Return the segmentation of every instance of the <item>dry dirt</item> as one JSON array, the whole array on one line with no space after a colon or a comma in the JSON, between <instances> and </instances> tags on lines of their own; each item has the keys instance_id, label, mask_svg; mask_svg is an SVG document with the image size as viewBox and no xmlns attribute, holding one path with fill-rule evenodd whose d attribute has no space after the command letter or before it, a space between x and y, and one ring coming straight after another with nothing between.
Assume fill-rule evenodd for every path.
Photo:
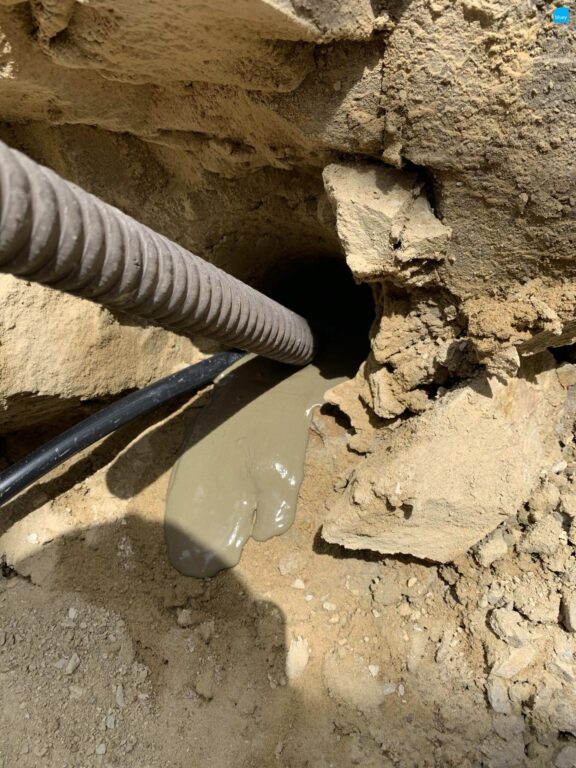
<instances>
[{"instance_id":1,"label":"dry dirt","mask_svg":"<svg viewBox=\"0 0 576 768\"><path fill-rule=\"evenodd\" d=\"M178 575L166 562L163 513L168 477L201 403L193 399L122 429L2 508L0 547L0 761L4 768L213 766L503 768L576 767L576 457L574 442L576 305L574 247L576 231L575 26L553 24L550 4L540 0L227 0L0 0L0 138L236 276L258 285L329 256L342 259L375 296L370 353L355 378L331 390L313 423L296 523L283 537L248 545L238 567L204 582ZM200 359L216 348L205 339L185 339L6 276L0 276L0 468L10 463L102 402ZM322 300L333 301L329 265Z\"/></svg>"},{"instance_id":2,"label":"dry dirt","mask_svg":"<svg viewBox=\"0 0 576 768\"><path fill-rule=\"evenodd\" d=\"M329 412L315 415L296 523L288 533L265 543L249 542L238 567L205 581L180 576L166 562L162 513L170 466L197 411L193 403L151 425L114 458L118 445L98 447L105 466L96 471L82 460L22 495L5 510L1 546L9 561L0 584L1 753L4 766L280 766L573 766L576 743L576 639L576 571L574 560L576 501L576 464L571 439L558 462L543 473L529 503L468 554L445 566L329 546L318 536L328 505L336 499L361 457L347 451L347 432Z\"/></svg>"}]
</instances>

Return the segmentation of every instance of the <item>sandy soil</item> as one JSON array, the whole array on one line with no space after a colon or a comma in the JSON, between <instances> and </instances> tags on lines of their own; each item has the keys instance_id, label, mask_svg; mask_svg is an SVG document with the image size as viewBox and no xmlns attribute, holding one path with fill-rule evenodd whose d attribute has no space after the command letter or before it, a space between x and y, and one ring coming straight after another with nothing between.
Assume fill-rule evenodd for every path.
<instances>
[{"instance_id":1,"label":"sandy soil","mask_svg":"<svg viewBox=\"0 0 576 768\"><path fill-rule=\"evenodd\" d=\"M286 766L522 766L571 765L576 720L572 689L576 675L572 591L575 577L570 516L576 512L575 465L564 461L549 471L529 505L474 551L450 566L437 567L402 558L387 558L328 545L318 536L327 505L336 496L360 457L348 451L346 430L330 412L315 415L296 525L285 535L265 543L249 542L239 566L206 581L182 577L167 564L163 530L163 505L169 471L197 409L192 404L155 423L132 442L127 434L97 448L102 467L94 473L86 456L11 503L1 544L11 564L4 567L0 597L1 754L4 766ZM116 459L112 455L121 437L128 443Z\"/></svg>"}]
</instances>

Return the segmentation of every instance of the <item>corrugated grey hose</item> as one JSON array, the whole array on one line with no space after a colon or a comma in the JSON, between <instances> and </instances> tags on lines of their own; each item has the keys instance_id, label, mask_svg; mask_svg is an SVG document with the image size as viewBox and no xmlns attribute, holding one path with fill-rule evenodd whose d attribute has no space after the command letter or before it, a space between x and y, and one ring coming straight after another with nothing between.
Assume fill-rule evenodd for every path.
<instances>
[{"instance_id":1,"label":"corrugated grey hose","mask_svg":"<svg viewBox=\"0 0 576 768\"><path fill-rule=\"evenodd\" d=\"M106 306L164 326L184 335L203 335L226 344L286 363L303 366L314 357L314 339L308 323L303 318L131 218L0 142L0 272L8 273L92 300Z\"/></svg>"}]
</instances>

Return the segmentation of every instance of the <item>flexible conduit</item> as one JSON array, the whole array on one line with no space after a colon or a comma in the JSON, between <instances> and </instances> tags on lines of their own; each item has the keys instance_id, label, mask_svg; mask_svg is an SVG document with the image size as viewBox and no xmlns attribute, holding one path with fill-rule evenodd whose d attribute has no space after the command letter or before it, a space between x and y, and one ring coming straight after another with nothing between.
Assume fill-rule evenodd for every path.
<instances>
[{"instance_id":1,"label":"flexible conduit","mask_svg":"<svg viewBox=\"0 0 576 768\"><path fill-rule=\"evenodd\" d=\"M303 318L131 218L0 142L0 272L5 272L95 301L106 306L164 326L184 335L201 334L230 346L256 353L285 363L304 365L314 357L314 339L308 323Z\"/></svg>"},{"instance_id":2,"label":"flexible conduit","mask_svg":"<svg viewBox=\"0 0 576 768\"><path fill-rule=\"evenodd\" d=\"M210 383L216 376L243 356L242 352L230 351L218 354L160 380L140 390L126 396L80 422L13 465L0 474L0 504L8 501L35 481L74 455L127 423L172 399L184 394L190 393Z\"/></svg>"}]
</instances>

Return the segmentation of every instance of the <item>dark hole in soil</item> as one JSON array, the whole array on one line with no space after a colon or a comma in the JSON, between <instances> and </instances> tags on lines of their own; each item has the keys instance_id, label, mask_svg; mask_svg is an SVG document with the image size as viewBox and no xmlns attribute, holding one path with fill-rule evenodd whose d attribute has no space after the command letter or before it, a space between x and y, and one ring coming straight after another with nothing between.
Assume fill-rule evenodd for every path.
<instances>
[{"instance_id":1,"label":"dark hole in soil","mask_svg":"<svg viewBox=\"0 0 576 768\"><path fill-rule=\"evenodd\" d=\"M306 318L309 322L321 345L341 341L342 345L348 348L352 345L362 360L369 352L369 331L374 318L374 304L371 287L363 284L356 284L349 269L342 257L323 257L314 259L298 259L284 265L275 265L261 287L269 296Z\"/></svg>"}]
</instances>

